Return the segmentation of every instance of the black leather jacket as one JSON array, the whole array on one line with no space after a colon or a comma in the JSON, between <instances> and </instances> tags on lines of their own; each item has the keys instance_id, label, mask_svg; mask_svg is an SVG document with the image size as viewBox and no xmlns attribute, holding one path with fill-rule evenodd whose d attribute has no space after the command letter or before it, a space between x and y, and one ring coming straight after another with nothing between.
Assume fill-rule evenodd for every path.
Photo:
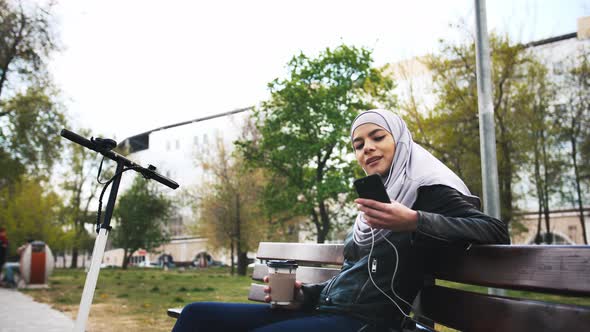
<instances>
[{"instance_id":1,"label":"black leather jacket","mask_svg":"<svg viewBox=\"0 0 590 332\"><path fill-rule=\"evenodd\" d=\"M332 312L343 312L373 323L399 328L403 319L400 309L407 314L411 308L395 296L391 290L391 281L397 261L397 270L394 282L394 288L398 296L411 304L423 284L423 269L424 255L440 246L479 244L506 244L510 242L506 224L481 212L470 200L454 189L443 185L420 187L416 201L412 208L418 212L419 216L417 231L410 233L390 233L388 239L396 247L398 255L388 242L380 241L374 248L368 265L370 248L363 249L357 246L349 232L344 244L344 263L340 273L324 283L303 285L304 308ZM400 310L374 286L369 276L369 269L373 280L383 291L399 305Z\"/></svg>"}]
</instances>

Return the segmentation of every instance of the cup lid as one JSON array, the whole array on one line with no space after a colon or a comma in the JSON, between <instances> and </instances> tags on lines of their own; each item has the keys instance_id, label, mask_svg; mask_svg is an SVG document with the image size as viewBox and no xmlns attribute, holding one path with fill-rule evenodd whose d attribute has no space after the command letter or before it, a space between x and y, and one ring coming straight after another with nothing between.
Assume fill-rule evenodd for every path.
<instances>
[{"instance_id":1,"label":"cup lid","mask_svg":"<svg viewBox=\"0 0 590 332\"><path fill-rule=\"evenodd\" d=\"M295 260L270 260L267 262L267 266L273 268L296 268L299 266L298 265Z\"/></svg>"}]
</instances>

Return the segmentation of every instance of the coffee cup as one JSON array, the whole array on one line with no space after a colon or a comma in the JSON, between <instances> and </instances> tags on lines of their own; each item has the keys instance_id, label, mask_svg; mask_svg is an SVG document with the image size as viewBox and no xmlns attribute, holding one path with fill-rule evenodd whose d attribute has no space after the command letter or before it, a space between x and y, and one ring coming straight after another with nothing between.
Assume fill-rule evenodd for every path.
<instances>
[{"instance_id":1,"label":"coffee cup","mask_svg":"<svg viewBox=\"0 0 590 332\"><path fill-rule=\"evenodd\" d=\"M297 265L296 261L290 260L271 260L267 262L270 291L271 303L275 305L288 305L293 302L295 293L294 288L295 286Z\"/></svg>"}]
</instances>

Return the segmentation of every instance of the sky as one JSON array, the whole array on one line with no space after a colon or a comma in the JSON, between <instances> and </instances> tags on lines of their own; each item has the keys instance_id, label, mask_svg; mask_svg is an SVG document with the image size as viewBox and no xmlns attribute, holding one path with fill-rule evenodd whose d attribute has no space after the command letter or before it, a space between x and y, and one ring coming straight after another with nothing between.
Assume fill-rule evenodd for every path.
<instances>
[{"instance_id":1,"label":"sky","mask_svg":"<svg viewBox=\"0 0 590 332\"><path fill-rule=\"evenodd\" d=\"M122 139L161 126L257 104L268 97L267 83L278 77L285 77L288 60L300 52L313 56L328 47L335 47L343 43L372 49L376 67L382 65L437 51L439 39L458 40L459 31L448 24L463 24L471 32L474 24L474 0L414 1L283 0L248 1L59 0L54 12L62 50L53 55L49 65L50 73L59 88L72 124L70 129L89 128L94 135ZM507 34L515 40L525 42L575 32L577 18L590 15L590 2L578 0L487 0L488 29Z\"/></svg>"}]
</instances>

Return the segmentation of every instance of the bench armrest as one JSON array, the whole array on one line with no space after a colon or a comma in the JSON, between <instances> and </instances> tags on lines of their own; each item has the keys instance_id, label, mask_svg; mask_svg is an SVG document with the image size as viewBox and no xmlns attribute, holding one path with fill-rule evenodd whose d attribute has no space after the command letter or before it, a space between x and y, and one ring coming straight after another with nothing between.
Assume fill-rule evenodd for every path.
<instances>
[{"instance_id":1,"label":"bench armrest","mask_svg":"<svg viewBox=\"0 0 590 332\"><path fill-rule=\"evenodd\" d=\"M169 308L167 311L168 316L177 319L180 315L182 311L183 308Z\"/></svg>"}]
</instances>

